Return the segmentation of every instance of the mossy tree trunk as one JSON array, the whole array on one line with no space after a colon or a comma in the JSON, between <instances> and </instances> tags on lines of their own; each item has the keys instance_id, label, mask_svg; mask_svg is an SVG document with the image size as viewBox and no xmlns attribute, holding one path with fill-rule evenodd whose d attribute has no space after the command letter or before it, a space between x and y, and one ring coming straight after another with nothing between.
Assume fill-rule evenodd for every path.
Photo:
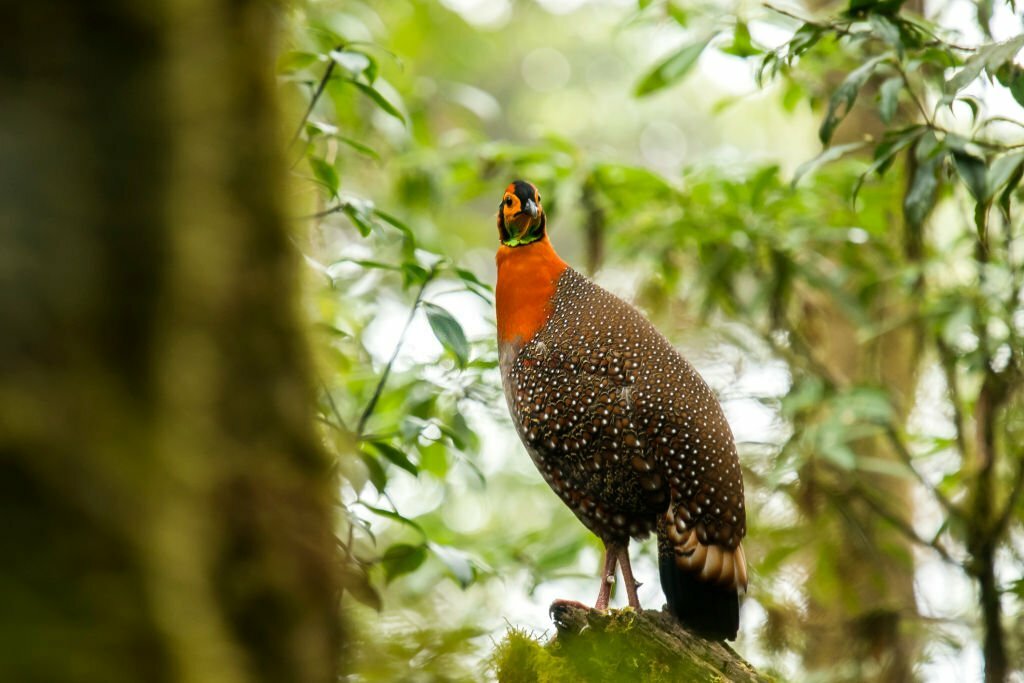
<instances>
[{"instance_id":1,"label":"mossy tree trunk","mask_svg":"<svg viewBox=\"0 0 1024 683\"><path fill-rule=\"evenodd\" d=\"M770 683L773 679L758 672L725 643L707 640L686 630L666 611L645 610L638 612L630 608L601 612L576 603L557 600L551 607L551 615L558 634L543 644L520 630L511 629L492 654L491 667L500 683L554 683L642 681L646 683L722 683Z\"/></svg>"},{"instance_id":2,"label":"mossy tree trunk","mask_svg":"<svg viewBox=\"0 0 1024 683\"><path fill-rule=\"evenodd\" d=\"M0 681L333 681L340 641L332 518L333 476L312 428L311 387L295 306L296 260L288 247L272 75L276 7L262 0L156 0L144 3L37 1L0 9L5 35L0 47L0 289L0 519L0 556Z\"/></svg>"}]
</instances>

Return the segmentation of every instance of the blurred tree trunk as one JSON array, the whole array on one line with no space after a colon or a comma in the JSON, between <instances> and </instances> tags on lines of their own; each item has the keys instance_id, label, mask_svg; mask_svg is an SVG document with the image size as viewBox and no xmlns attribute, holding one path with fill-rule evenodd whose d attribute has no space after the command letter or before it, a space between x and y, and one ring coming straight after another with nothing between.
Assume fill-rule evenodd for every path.
<instances>
[{"instance_id":1,"label":"blurred tree trunk","mask_svg":"<svg viewBox=\"0 0 1024 683\"><path fill-rule=\"evenodd\" d=\"M901 520L913 520L914 508L909 480L860 470L854 474L814 458L802 472L800 505L805 516L816 523L821 544L835 561L827 587L813 580L817 567L810 567L808 614L815 635L808 638L803 659L809 671L828 671L839 680L876 681L883 683L910 682L920 646L915 627L917 611L914 589L914 565L911 541L878 511L883 506L886 514ZM912 409L924 336L916 313L918 286L908 288L905 279L893 277L874 284L868 328L882 331L866 341L857 337L865 322L850 320L837 301L818 292L798 292L794 331L801 337L816 366L825 370L828 380L840 389L857 385L883 388L893 401L893 425L904 425ZM881 138L885 131L874 104L875 94L866 89L837 131L831 145ZM922 258L920 226L910 225L903 217L901 193L894 192L888 239L891 252L900 256L907 267L919 264ZM890 461L898 468L901 454L889 439L880 436L861 439L851 445L856 457ZM826 94L833 93L847 73L835 72L825 75ZM829 3L819 0L810 3L811 9L821 9ZM905 5L920 12L920 2L913 0ZM838 662L854 665L837 671ZM906 177L912 177L912 168L906 168Z\"/></svg>"},{"instance_id":2,"label":"blurred tree trunk","mask_svg":"<svg viewBox=\"0 0 1024 683\"><path fill-rule=\"evenodd\" d=\"M264 1L57 2L43 0L0 8L5 35L0 50L0 316L0 519L0 605L0 681L136 682L334 681L340 640L332 518L333 475L312 428L311 389L302 332L295 312L296 260L288 249L272 75L276 7Z\"/></svg>"}]
</instances>

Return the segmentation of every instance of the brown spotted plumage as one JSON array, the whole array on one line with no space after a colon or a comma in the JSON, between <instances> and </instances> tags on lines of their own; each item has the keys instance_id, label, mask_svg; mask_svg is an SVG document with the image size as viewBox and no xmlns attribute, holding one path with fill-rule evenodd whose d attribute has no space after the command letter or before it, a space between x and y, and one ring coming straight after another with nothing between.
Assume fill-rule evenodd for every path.
<instances>
[{"instance_id":1,"label":"brown spotted plumage","mask_svg":"<svg viewBox=\"0 0 1024 683\"><path fill-rule=\"evenodd\" d=\"M497 299L500 359L504 389L516 429L544 479L577 516L607 547L597 607L605 610L617 563L621 567L630 605L639 608L628 556L628 540L657 533L662 584L671 611L684 623L712 638L735 638L738 626L738 593L746 590L747 572L741 540L746 533L742 478L732 434L716 397L695 370L636 309L583 277L558 258L547 239L539 195L533 186L519 180L508 187L500 209Z\"/></svg>"}]
</instances>

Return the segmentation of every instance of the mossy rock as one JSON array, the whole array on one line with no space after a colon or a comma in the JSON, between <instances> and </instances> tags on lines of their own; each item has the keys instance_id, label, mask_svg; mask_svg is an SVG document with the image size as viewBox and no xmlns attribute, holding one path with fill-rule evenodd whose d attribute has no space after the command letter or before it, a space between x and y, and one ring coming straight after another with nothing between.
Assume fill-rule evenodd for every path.
<instances>
[{"instance_id":1,"label":"mossy rock","mask_svg":"<svg viewBox=\"0 0 1024 683\"><path fill-rule=\"evenodd\" d=\"M551 611L558 633L545 644L520 629L512 628L493 653L491 663L499 682L507 683L617 682L621 681L709 683L771 683L773 679L760 674L725 643L707 640L685 629L669 614L659 611L636 611L630 608L602 612L571 603L555 602Z\"/></svg>"}]
</instances>

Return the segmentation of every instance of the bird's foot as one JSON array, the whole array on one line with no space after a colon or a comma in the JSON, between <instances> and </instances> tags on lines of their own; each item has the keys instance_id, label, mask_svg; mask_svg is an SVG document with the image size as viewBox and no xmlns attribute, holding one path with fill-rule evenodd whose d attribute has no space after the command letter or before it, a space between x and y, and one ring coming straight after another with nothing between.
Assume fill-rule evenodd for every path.
<instances>
[{"instance_id":1,"label":"bird's foot","mask_svg":"<svg viewBox=\"0 0 1024 683\"><path fill-rule=\"evenodd\" d=\"M549 606L549 614L559 633L580 633L586 626L586 616L592 608L578 601L557 599Z\"/></svg>"}]
</instances>

